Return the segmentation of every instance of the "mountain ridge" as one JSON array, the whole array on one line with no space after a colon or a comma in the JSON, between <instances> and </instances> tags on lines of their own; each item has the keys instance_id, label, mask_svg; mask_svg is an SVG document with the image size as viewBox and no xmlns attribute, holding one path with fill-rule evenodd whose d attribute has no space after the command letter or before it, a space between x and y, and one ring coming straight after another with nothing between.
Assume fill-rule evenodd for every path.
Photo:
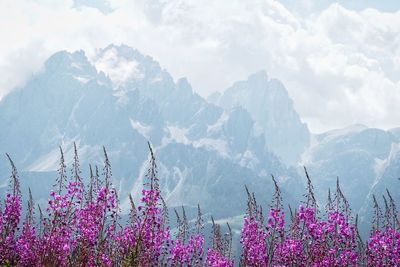
<instances>
[{"instance_id":1,"label":"mountain ridge","mask_svg":"<svg viewBox=\"0 0 400 267\"><path fill-rule=\"evenodd\" d=\"M89 60L84 51L69 52L63 51L56 53L47 60L42 71L31 78L24 87L13 91L0 101L0 127L6 130L0 134L0 151L11 153L18 167L29 177L34 177L38 171L47 177L56 174L58 146L64 147L67 157L71 157L72 142L78 143L84 174L89 163L102 166L102 145L106 146L114 171L114 182L119 190L119 195L127 196L129 192L137 191L136 185L140 186L140 171L147 158L147 141L151 141L159 158L159 166L169 166L161 169L160 174L167 182L164 186L166 198L173 205L194 205L203 192L210 192L210 199L217 198L226 203L234 202L233 196L223 190L228 187L242 195L243 201L234 205L232 210L225 210L220 216L234 216L242 214L245 202L244 183L258 184L256 190L265 202L268 195L262 197L261 184L270 185L269 173L273 173L287 184L294 183L300 185L297 173L284 165L266 148L252 129L252 119L245 109L226 111L208 102L193 91L187 79L179 79L175 82L170 74L151 58L125 46L114 45L100 51L96 62L102 62L104 68L100 70ZM104 67L106 61L114 68L118 63L119 58L128 55L134 56L135 75L116 76ZM209 212L223 211L222 207L216 207L211 201L202 198ZM192 150L188 155L199 155L192 161L184 161L183 155ZM9 168L2 162L0 169L4 174ZM26 186L38 187L31 178ZM51 188L52 180L48 184L40 185L42 189ZM47 196L36 191L43 203ZM213 168L209 168L209 159L213 159ZM236 125L247 123L244 130ZM292 194L286 193L289 199L295 198ZM132 62L122 60L123 66Z\"/></svg>"}]
</instances>

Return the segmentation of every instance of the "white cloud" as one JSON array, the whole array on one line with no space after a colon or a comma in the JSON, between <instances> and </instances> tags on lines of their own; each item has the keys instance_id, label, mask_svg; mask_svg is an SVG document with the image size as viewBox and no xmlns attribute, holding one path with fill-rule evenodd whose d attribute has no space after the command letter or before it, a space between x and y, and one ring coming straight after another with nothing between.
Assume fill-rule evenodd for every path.
<instances>
[{"instance_id":1,"label":"white cloud","mask_svg":"<svg viewBox=\"0 0 400 267\"><path fill-rule=\"evenodd\" d=\"M107 75L117 87L122 85L130 79L141 79L143 75L138 68L138 63L132 60L128 61L126 58L118 56L117 51L116 53L115 48L111 48L106 51L101 57L96 57L94 64L98 71L103 71Z\"/></svg>"},{"instance_id":2,"label":"white cloud","mask_svg":"<svg viewBox=\"0 0 400 267\"><path fill-rule=\"evenodd\" d=\"M95 7L85 7L80 0L79 8L71 1L17 1L0 1L0 72L7 78L0 80L0 97L14 87L20 85L34 72L38 70L47 56L58 50L65 49L70 50L83 49L93 54L94 48L104 47L110 43L126 43L155 58L176 77L187 76L198 93L205 95L216 90L222 90L237 80L246 78L250 73L265 68L272 77L277 77L284 82L300 114L315 132L335 127L340 127L357 122L376 127L393 127L399 124L400 111L397 107L400 99L400 13L387 13L372 9L357 11L348 10L337 4L333 4L319 13L310 13L305 18L291 12L275 0L242 1L234 0L217 1L195 0L132 0L101 2L109 8L109 12L103 12ZM313 2L308 0L310 9Z\"/></svg>"}]
</instances>

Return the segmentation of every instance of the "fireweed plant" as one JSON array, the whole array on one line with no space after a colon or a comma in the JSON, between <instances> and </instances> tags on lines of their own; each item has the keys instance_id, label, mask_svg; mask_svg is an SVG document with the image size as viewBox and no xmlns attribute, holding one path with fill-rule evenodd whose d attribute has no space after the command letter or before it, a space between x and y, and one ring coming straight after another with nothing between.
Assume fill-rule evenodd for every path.
<instances>
[{"instance_id":1,"label":"fireweed plant","mask_svg":"<svg viewBox=\"0 0 400 267\"><path fill-rule=\"evenodd\" d=\"M222 267L235 266L232 243L233 237L231 227L226 224L227 233L222 234L221 227L211 216L212 231L208 248L205 243L203 216L199 206L195 223L189 223L184 207L175 211L176 227L170 229L168 210L160 191L155 156L149 143L150 155L144 188L141 193L140 203L135 204L131 195L129 197L131 205L128 220L122 222L117 192L111 182L112 174L110 161L104 148L104 165L102 169L89 167L88 185L83 182L77 150L74 143L74 156L70 175L68 176L62 149L60 147L60 162L57 179L50 194L47 206L44 210L39 206L35 206L30 189L24 218L22 218L22 200L17 169L8 154L6 155L11 165L11 172L9 188L0 206L0 266L7 266L215 266ZM245 188L248 196L245 216L240 238L241 248L240 258L235 264L241 266L400 266L400 226L396 205L389 191L383 198L384 208L380 207L377 200L373 196L374 210L373 223L369 238L365 243L361 238L357 227L358 217L353 218L349 205L341 190L338 179L335 191L332 196L329 190L327 205L322 209L318 207L310 177L305 169L307 180L307 187L304 199L298 209L292 209L289 205L290 215L285 217L282 201L281 191L274 177L272 179L275 189L272 201L265 216L261 205L257 203L254 193Z\"/></svg>"}]
</instances>

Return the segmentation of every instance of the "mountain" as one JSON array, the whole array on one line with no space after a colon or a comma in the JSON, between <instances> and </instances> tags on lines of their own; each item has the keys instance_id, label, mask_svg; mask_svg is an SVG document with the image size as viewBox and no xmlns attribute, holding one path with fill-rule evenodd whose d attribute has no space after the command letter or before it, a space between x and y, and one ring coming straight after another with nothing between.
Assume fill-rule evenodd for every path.
<instances>
[{"instance_id":1,"label":"mountain","mask_svg":"<svg viewBox=\"0 0 400 267\"><path fill-rule=\"evenodd\" d=\"M362 125L353 125L342 129L334 130L322 134L314 135L310 146L304 154L302 164L306 165L310 174L313 178L315 189L321 206L325 205L329 187L333 193L334 188L335 189L337 176L339 177L341 188L350 203L353 212L359 214L366 222L371 218L371 214L367 207L370 207L372 203L372 192L380 196L384 193L385 187L392 186L396 186L394 179L396 171L400 171L400 162L396 158L397 152L396 148L400 143L400 139L389 131L373 128L369 128Z\"/></svg>"},{"instance_id":2,"label":"mountain","mask_svg":"<svg viewBox=\"0 0 400 267\"><path fill-rule=\"evenodd\" d=\"M126 92L137 89L142 95L156 102L161 111L166 122L173 123L183 127L191 126L194 124L198 125L196 130L202 129L204 131L206 125L214 123L220 117L222 110L210 104L192 90L191 86L186 78L181 78L175 83L173 79L169 73L161 68L158 62L154 61L151 57L142 55L140 52L124 45L118 46L111 45L101 50L93 61L95 66L100 70L106 73L113 83L114 90L121 91L122 96ZM192 135L202 134L197 132Z\"/></svg>"},{"instance_id":3,"label":"mountain","mask_svg":"<svg viewBox=\"0 0 400 267\"><path fill-rule=\"evenodd\" d=\"M64 151L67 164L71 164L73 157L73 143L77 144L83 176L87 178L89 163L101 173L104 160L102 146L106 147L112 166L114 184L118 190L123 210L127 210L129 192L138 200L145 178L148 155L147 140L152 144L156 155L163 196L170 207L186 205L189 215L199 202L205 213L212 214L218 219L231 221L236 228L240 228L241 217L246 209L245 185L254 191L259 203L267 207L272 195L271 173L275 176L284 194L285 205L297 206L304 192L305 178L301 166L306 166L313 182L318 202L323 208L329 187L332 191L339 176L342 189L350 202L353 212L359 214L364 233L368 232L372 209L372 194L381 199L387 187L397 202L400 197L395 190L400 182L400 128L384 130L355 125L319 134L311 134L298 115L284 86L277 80L268 78L265 72L252 73L247 80L236 82L222 93L214 93L206 99L195 93L186 78L175 79L153 59L126 45L108 45L89 59L83 51L60 51L48 58L41 71L36 74L23 86L15 89L0 101L0 153L10 153L20 173L22 192L26 195L29 186L38 204L45 206L57 174L60 145ZM5 157L0 163L0 193L7 189L10 168Z\"/></svg>"},{"instance_id":4,"label":"mountain","mask_svg":"<svg viewBox=\"0 0 400 267\"><path fill-rule=\"evenodd\" d=\"M313 183L317 200L321 209L325 206L329 188L332 192L335 190L337 178L339 178L341 188L349 201L354 214L359 214L363 233L368 233L372 211L372 194L380 197L385 193L386 188L395 188L399 185L400 169L400 163L397 156L400 143L400 128L391 129L386 131L361 125L355 125L319 134L313 134L309 132L306 124L302 123L299 116L293 107L293 103L282 83L274 79L269 79L265 71L261 71L250 75L247 80L236 82L222 93L218 92L212 94L207 98L209 102L217 104L227 110L234 108L241 108L247 110L254 122L254 130L261 133L265 139L264 144L284 162L289 165L297 166L297 172L302 176L303 166L306 166ZM392 196L400 203L400 196L393 191Z\"/></svg>"},{"instance_id":5,"label":"mountain","mask_svg":"<svg viewBox=\"0 0 400 267\"><path fill-rule=\"evenodd\" d=\"M288 165L295 165L300 159L300 157L309 143L310 134L307 125L302 122L298 114L294 109L293 102L288 95L287 91L284 86L279 80L273 79L269 79L265 71L260 71L249 76L246 81L239 81L235 83L221 94L215 93L209 96L208 100L228 110L237 106L241 106L247 110L255 122L255 126L259 131L264 133L265 141L268 148L276 154Z\"/></svg>"},{"instance_id":6,"label":"mountain","mask_svg":"<svg viewBox=\"0 0 400 267\"><path fill-rule=\"evenodd\" d=\"M398 128L394 128L389 130L389 132L390 132L398 138L400 139L400 127Z\"/></svg>"},{"instance_id":7,"label":"mountain","mask_svg":"<svg viewBox=\"0 0 400 267\"><path fill-rule=\"evenodd\" d=\"M106 147L113 170L113 182L119 192L123 209L128 209L127 197L130 192L137 200L144 181L148 157L147 141L151 142L156 154L163 193L168 205L194 207L200 202L205 212L224 217L243 215L246 207L244 185L255 191L261 203L269 203L273 187L269 174L274 174L280 182L287 201L292 202L301 195L303 186L302 180L294 168L287 166L266 146L264 133L256 130L254 119L246 109L240 107L224 108L210 103L194 92L187 79L181 78L175 82L171 75L153 59L126 45L111 45L98 51L90 60L83 51L70 52L64 51L57 52L46 61L41 71L33 76L23 87L17 88L0 101L0 153L10 153L19 170L24 194L30 186L36 199L44 205L57 174L59 154L58 146L62 146L68 165L73 157L73 142L77 144L83 176L87 176L89 163L102 169L103 159L102 145ZM0 184L0 190L6 190L8 168L7 162L3 159L0 163L0 171L3 175Z\"/></svg>"},{"instance_id":8,"label":"mountain","mask_svg":"<svg viewBox=\"0 0 400 267\"><path fill-rule=\"evenodd\" d=\"M375 196L384 214L385 208L385 203L383 197L384 196L388 202L389 201L389 197L387 193L387 190L398 206L400 202L400 195L398 189L400 182L400 142L392 144L390 151L387 157L379 162L376 169L377 173L375 178L360 210L360 218L361 226L365 229L364 231L368 230L371 222L371 215L374 211L373 206L373 196Z\"/></svg>"}]
</instances>

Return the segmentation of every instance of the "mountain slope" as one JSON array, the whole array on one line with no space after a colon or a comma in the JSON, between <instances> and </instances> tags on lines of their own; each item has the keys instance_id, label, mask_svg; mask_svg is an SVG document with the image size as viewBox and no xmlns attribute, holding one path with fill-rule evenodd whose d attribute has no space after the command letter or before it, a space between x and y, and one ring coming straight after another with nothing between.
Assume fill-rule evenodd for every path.
<instances>
[{"instance_id":1,"label":"mountain slope","mask_svg":"<svg viewBox=\"0 0 400 267\"><path fill-rule=\"evenodd\" d=\"M225 109L230 109L236 106L241 106L249 112L254 120L259 131L264 133L267 147L280 157L287 164L294 165L300 160L300 156L309 144L309 132L306 124L302 123L299 116L295 110L286 90L282 83L275 79L269 79L266 72L263 71L250 75L246 81L236 82L221 95L214 94L207 98Z\"/></svg>"},{"instance_id":2,"label":"mountain slope","mask_svg":"<svg viewBox=\"0 0 400 267\"><path fill-rule=\"evenodd\" d=\"M342 190L348 199L352 208L355 213L361 213L360 209L365 205L366 197L370 192L374 185L385 170L385 164L391 156L393 145L400 143L398 138L388 131L371 128L361 125L355 125L341 129L330 131L313 137L313 144L303 155L303 164L307 166L309 173L316 179L313 179L318 198L323 205L325 202L329 188L334 191L337 177L339 177Z\"/></svg>"}]
</instances>

